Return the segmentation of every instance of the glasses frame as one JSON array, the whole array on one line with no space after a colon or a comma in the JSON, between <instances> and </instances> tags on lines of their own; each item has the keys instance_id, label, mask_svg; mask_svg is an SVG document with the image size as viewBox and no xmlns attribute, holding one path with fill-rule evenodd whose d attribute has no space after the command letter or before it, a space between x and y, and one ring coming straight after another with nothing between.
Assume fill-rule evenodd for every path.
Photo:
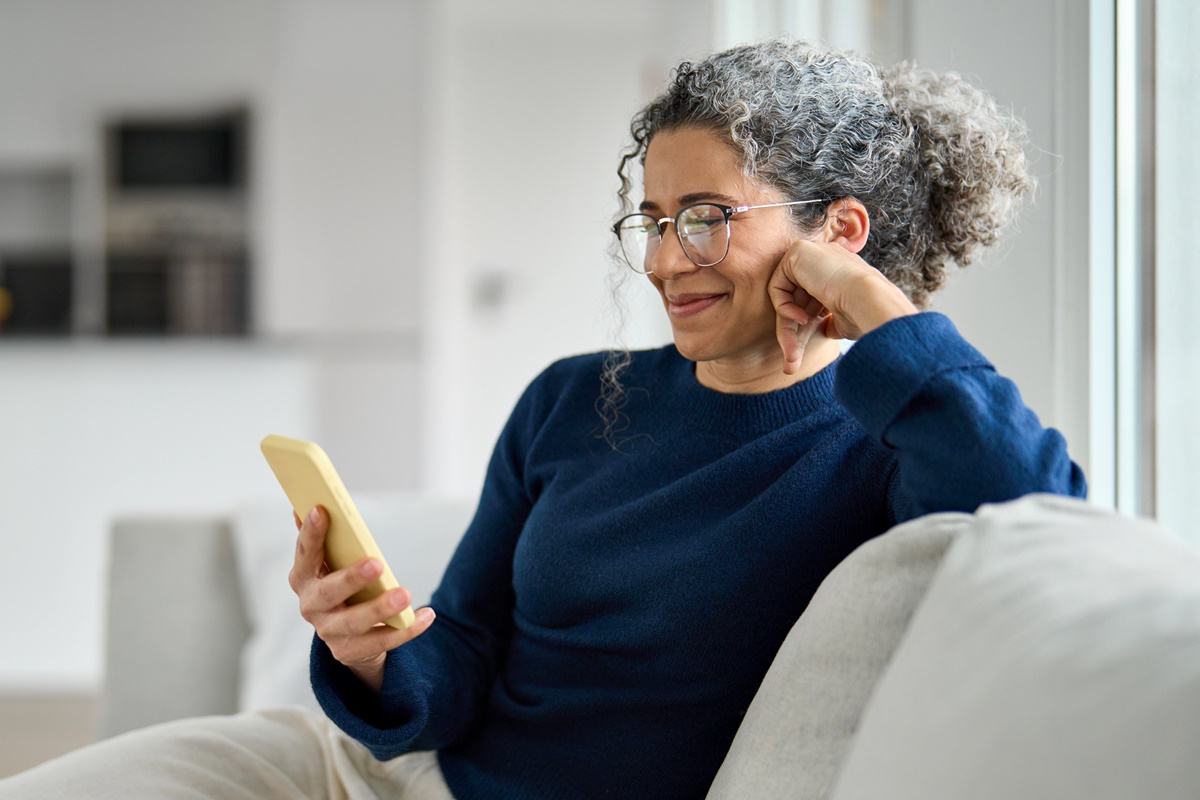
<instances>
[{"instance_id":1,"label":"glasses frame","mask_svg":"<svg viewBox=\"0 0 1200 800\"><path fill-rule=\"evenodd\" d=\"M674 226L683 252L692 263L699 267L709 267L721 263L728 255L731 238L730 219L735 214L756 209L802 205L827 202L824 198L752 205L732 206L709 201L703 201L687 205L677 211L674 217L655 218L651 213L638 212L624 216L615 222L611 229L617 237L623 259L634 272L645 275L653 274L653 270L641 270L630 261L621 238L622 225L628 220L637 217L646 217L656 220L660 242L665 232L666 223L670 223ZM691 209L699 206L709 206L717 208L722 212L726 235L724 251L721 257L709 263L701 263L689 251L685 238L675 220Z\"/></svg>"}]
</instances>

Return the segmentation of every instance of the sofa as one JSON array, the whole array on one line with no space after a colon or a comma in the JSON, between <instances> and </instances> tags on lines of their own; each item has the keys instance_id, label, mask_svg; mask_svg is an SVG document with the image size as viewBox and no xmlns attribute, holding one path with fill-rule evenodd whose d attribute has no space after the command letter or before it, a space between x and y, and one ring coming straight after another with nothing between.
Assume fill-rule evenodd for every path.
<instances>
[{"instance_id":1,"label":"sofa","mask_svg":"<svg viewBox=\"0 0 1200 800\"><path fill-rule=\"evenodd\" d=\"M756 798L937 800L1021 798L1200 798L1200 550L1150 520L1129 518L1068 498L1036 495L966 513L934 514L903 524L859 547L828 576L782 646L747 713L708 795L709 800ZM175 718L285 704L316 706L306 680L310 635L286 582L295 539L286 502L262 501L208 517L123 517L112 524L107 637L99 732L105 736ZM406 495L358 497L357 504L393 567L419 604L428 598L472 510L466 502ZM737 609L737 624L753 624L753 609Z\"/></svg>"}]
</instances>

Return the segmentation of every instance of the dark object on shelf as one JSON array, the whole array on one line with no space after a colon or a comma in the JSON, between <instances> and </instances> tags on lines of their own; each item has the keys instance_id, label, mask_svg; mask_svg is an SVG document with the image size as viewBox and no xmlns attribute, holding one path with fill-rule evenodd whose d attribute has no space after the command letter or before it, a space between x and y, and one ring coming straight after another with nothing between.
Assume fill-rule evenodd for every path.
<instances>
[{"instance_id":1,"label":"dark object on shelf","mask_svg":"<svg viewBox=\"0 0 1200 800\"><path fill-rule=\"evenodd\" d=\"M113 186L119 190L148 190L239 189L246 184L247 126L244 112L223 115L185 119L123 121L110 129L112 158L110 178Z\"/></svg>"},{"instance_id":2,"label":"dark object on shelf","mask_svg":"<svg viewBox=\"0 0 1200 800\"><path fill-rule=\"evenodd\" d=\"M7 335L65 335L71 333L71 315L73 291L71 258L69 254L55 252L31 254L0 253L0 285L7 296L8 315L0 321L0 333Z\"/></svg>"},{"instance_id":3,"label":"dark object on shelf","mask_svg":"<svg viewBox=\"0 0 1200 800\"><path fill-rule=\"evenodd\" d=\"M167 332L167 296L166 259L161 257L128 257L110 258L106 291L107 301L107 331L113 334L158 334Z\"/></svg>"},{"instance_id":4,"label":"dark object on shelf","mask_svg":"<svg viewBox=\"0 0 1200 800\"><path fill-rule=\"evenodd\" d=\"M110 255L108 266L107 295L107 329L110 334L240 335L247 333L247 282L245 258L241 255L224 253L218 256L201 254L167 256L159 254L136 254Z\"/></svg>"}]
</instances>

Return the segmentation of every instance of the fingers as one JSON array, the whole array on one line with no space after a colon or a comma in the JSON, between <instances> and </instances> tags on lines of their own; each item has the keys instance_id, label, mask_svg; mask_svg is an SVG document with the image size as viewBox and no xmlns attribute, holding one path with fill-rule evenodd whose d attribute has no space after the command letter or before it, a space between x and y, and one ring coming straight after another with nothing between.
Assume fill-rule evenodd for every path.
<instances>
[{"instance_id":1,"label":"fingers","mask_svg":"<svg viewBox=\"0 0 1200 800\"><path fill-rule=\"evenodd\" d=\"M795 374L801 370L806 345L812 335L823 328L822 322L827 314L820 300L804 289L781 261L768 286L769 295L776 312L776 336L784 358L784 373Z\"/></svg>"},{"instance_id":2,"label":"fingers","mask_svg":"<svg viewBox=\"0 0 1200 800\"><path fill-rule=\"evenodd\" d=\"M383 565L378 559L367 558L347 568L335 571L306 584L301 595L301 612L307 617L328 611L344 604L348 599L376 581L382 573Z\"/></svg>"},{"instance_id":3,"label":"fingers","mask_svg":"<svg viewBox=\"0 0 1200 800\"><path fill-rule=\"evenodd\" d=\"M389 619L411 604L411 596L407 590L402 587L387 592L369 601L353 605L338 604L329 608L327 615L328 619L321 620L321 632L329 636L353 636L365 633Z\"/></svg>"},{"instance_id":4,"label":"fingers","mask_svg":"<svg viewBox=\"0 0 1200 800\"><path fill-rule=\"evenodd\" d=\"M353 667L370 663L378 659L388 652L411 641L428 630L436 616L431 608L426 607L416 611L413 624L402 630L385 625L378 624L358 633L343 635L328 631L317 630L318 636L326 643L335 659L348 666Z\"/></svg>"},{"instance_id":5,"label":"fingers","mask_svg":"<svg viewBox=\"0 0 1200 800\"><path fill-rule=\"evenodd\" d=\"M768 293L778 316L805 326L826 314L830 302L823 290L826 282L818 269L814 270L812 263L813 254L821 252L812 248L820 246L801 239L791 246L779 263L768 285Z\"/></svg>"},{"instance_id":6,"label":"fingers","mask_svg":"<svg viewBox=\"0 0 1200 800\"><path fill-rule=\"evenodd\" d=\"M415 613L413 624L402 630L383 624L411 604L411 594L403 587L392 589L370 600L352 605L345 603L349 598L378 579L384 566L378 559L365 559L352 566L303 583L300 592L300 612L330 649L335 659L358 672L370 667L366 673L375 676L367 682L372 684L378 676L384 654L422 634L432 623L435 616L431 608L422 608Z\"/></svg>"},{"instance_id":7,"label":"fingers","mask_svg":"<svg viewBox=\"0 0 1200 800\"><path fill-rule=\"evenodd\" d=\"M857 283L859 270L876 271L841 245L804 240L795 241L780 262L770 284L771 299L782 322L777 325L777 334L785 359L784 372L791 374L799 370L804 349L791 342L799 336L809 337L819 331L829 338L857 338L855 325L846 317L848 305L845 298L854 296L853 284ZM795 323L793 333L784 322Z\"/></svg>"},{"instance_id":8,"label":"fingers","mask_svg":"<svg viewBox=\"0 0 1200 800\"><path fill-rule=\"evenodd\" d=\"M818 308L820 304L798 282L787 267L785 258L779 265L768 284L768 294L777 314L785 319L804 325L810 320L809 311L814 302Z\"/></svg>"},{"instance_id":9,"label":"fingers","mask_svg":"<svg viewBox=\"0 0 1200 800\"><path fill-rule=\"evenodd\" d=\"M917 313L917 309L903 292L885 276L847 248L835 242L820 242L800 239L794 242L779 263L770 285L771 299L779 315L802 324L828 316L822 327L826 335L832 338L857 339L885 323L900 316Z\"/></svg>"},{"instance_id":10,"label":"fingers","mask_svg":"<svg viewBox=\"0 0 1200 800\"><path fill-rule=\"evenodd\" d=\"M292 570L289 576L289 585L299 596L304 585L310 580L321 577L324 573L324 540L328 524L328 517L324 509L316 505L300 524ZM294 514L294 519L299 523L299 517Z\"/></svg>"},{"instance_id":11,"label":"fingers","mask_svg":"<svg viewBox=\"0 0 1200 800\"><path fill-rule=\"evenodd\" d=\"M789 303L797 307L789 313L791 318L804 324L815 318L825 307L836 313L839 305L839 296L836 290L838 274L843 268L846 255L857 259L840 246L800 239L793 243L779 263L772 284L772 298L777 310L787 316L789 311L779 311Z\"/></svg>"},{"instance_id":12,"label":"fingers","mask_svg":"<svg viewBox=\"0 0 1200 800\"><path fill-rule=\"evenodd\" d=\"M424 633L435 620L433 609L424 608L415 612L413 624L402 630L383 624L411 605L411 594L402 587L395 588L365 602L347 605L348 599L378 580L385 567L378 558L367 558L345 569L328 572L324 562L324 544L328 526L328 516L324 509L316 507L302 520L294 513L294 520L299 530L293 567L289 575L289 583L299 598L300 612L330 649L335 659L347 666L369 686L378 689L381 684L386 653Z\"/></svg>"},{"instance_id":13,"label":"fingers","mask_svg":"<svg viewBox=\"0 0 1200 800\"><path fill-rule=\"evenodd\" d=\"M402 587L385 593L369 601L352 606L340 604L321 612L304 614L313 626L319 638L326 643L335 659L357 671L366 669L377 678L383 657L387 652L412 640L426 631L436 618L433 609L426 607L415 612L413 623L404 629L397 629L383 623L411 604L411 595ZM334 573L323 580L332 581L338 573Z\"/></svg>"}]
</instances>

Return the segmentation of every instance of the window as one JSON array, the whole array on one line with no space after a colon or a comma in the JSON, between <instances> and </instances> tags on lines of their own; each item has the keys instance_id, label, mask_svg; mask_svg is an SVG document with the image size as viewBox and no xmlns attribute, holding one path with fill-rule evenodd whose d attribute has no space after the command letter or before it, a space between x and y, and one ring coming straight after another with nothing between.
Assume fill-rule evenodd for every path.
<instances>
[{"instance_id":1,"label":"window","mask_svg":"<svg viewBox=\"0 0 1200 800\"><path fill-rule=\"evenodd\" d=\"M1157 517L1163 524L1200 545L1200 535L1191 506L1200 483L1200 336L1200 316L1194 299L1200 292L1200 269L1190 248L1199 208L1195 188L1200 177L1200 164L1190 146L1200 118L1194 99L1200 68L1194 45L1200 26L1200 8L1189 0L1094 0L1092 19L1112 32L1115 107L1103 108L1092 124L1103 126L1106 112L1114 135L1115 166L1113 271L1106 271L1103 251L1093 262L1093 280L1103 296L1107 281L1111 286L1110 317L1113 321L1113 446L1110 453L1116 470L1110 483L1099 486L1102 499L1108 486L1110 503L1125 513ZM1093 211L1092 230L1103 230L1104 213ZM1103 391L1103 385L1093 382L1092 392ZM1098 341L1100 351L1109 343Z\"/></svg>"},{"instance_id":2,"label":"window","mask_svg":"<svg viewBox=\"0 0 1200 800\"><path fill-rule=\"evenodd\" d=\"M1152 512L1169 527L1200 545L1200 527L1195 522L1195 504L1200 487L1200 261L1195 254L1196 228L1200 213L1200 158L1196 153L1195 132L1200 130L1200 109L1196 102L1196 88L1200 83L1200 60L1195 47L1200 28L1200 5L1190 0L1158 0L1154 15L1153 84L1155 133L1153 143L1154 218L1153 223L1153 327L1149 335L1154 348L1154 405L1146 412L1153 422L1154 450L1153 475L1155 481Z\"/></svg>"}]
</instances>

